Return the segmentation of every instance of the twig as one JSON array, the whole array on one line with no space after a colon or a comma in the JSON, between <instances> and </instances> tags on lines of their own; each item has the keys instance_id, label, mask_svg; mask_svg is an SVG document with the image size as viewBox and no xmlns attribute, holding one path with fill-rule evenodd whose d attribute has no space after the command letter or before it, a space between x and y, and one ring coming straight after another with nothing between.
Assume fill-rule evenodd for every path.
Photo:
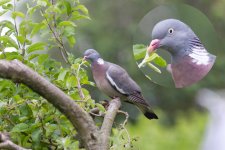
<instances>
[{"instance_id":1,"label":"twig","mask_svg":"<svg viewBox=\"0 0 225 150\"><path fill-rule=\"evenodd\" d=\"M11 141L10 140L8 135L6 134L8 133L1 133L0 131L0 149L4 149L15 150L30 150L25 148L24 148L17 145Z\"/></svg>"},{"instance_id":2,"label":"twig","mask_svg":"<svg viewBox=\"0 0 225 150\"><path fill-rule=\"evenodd\" d=\"M98 108L94 108L90 110L89 113L92 117L96 117L94 116L100 117L104 117L106 115L104 113L100 113L100 110Z\"/></svg>"},{"instance_id":3,"label":"twig","mask_svg":"<svg viewBox=\"0 0 225 150\"><path fill-rule=\"evenodd\" d=\"M91 112L88 113L93 117L96 117L94 116L99 117L104 117L104 114L98 114Z\"/></svg>"},{"instance_id":4,"label":"twig","mask_svg":"<svg viewBox=\"0 0 225 150\"><path fill-rule=\"evenodd\" d=\"M81 67L84 63L83 59L82 61L79 65L75 75L76 75L77 81L77 87L80 98L83 100L85 99L85 96L84 96L80 82L79 72L80 72Z\"/></svg>"},{"instance_id":5,"label":"twig","mask_svg":"<svg viewBox=\"0 0 225 150\"><path fill-rule=\"evenodd\" d=\"M125 115L125 119L122 125L122 127L126 127L124 126L126 125L128 121L129 115L127 112L120 110L118 110L118 113L121 113Z\"/></svg>"},{"instance_id":6,"label":"twig","mask_svg":"<svg viewBox=\"0 0 225 150\"><path fill-rule=\"evenodd\" d=\"M124 111L118 110L118 113L121 113L125 115L125 119L123 123L124 124L121 124L122 129L126 132L128 139L128 143L130 146L131 140L129 133L126 128L125 125L126 125L128 121L129 115L128 113Z\"/></svg>"},{"instance_id":7,"label":"twig","mask_svg":"<svg viewBox=\"0 0 225 150\"><path fill-rule=\"evenodd\" d=\"M48 20L44 15L44 13L42 9L40 9L41 11L42 16L44 17L47 24L50 30L56 41L59 45L59 48L63 58L66 63L69 63L67 51L66 51L63 41L58 37L56 32L54 31L52 27L48 21Z\"/></svg>"},{"instance_id":8,"label":"twig","mask_svg":"<svg viewBox=\"0 0 225 150\"><path fill-rule=\"evenodd\" d=\"M19 36L19 33L17 28L17 24L15 19L13 19L14 23L15 32L17 37ZM13 2L14 6L13 7L13 12L15 12L16 4L15 0ZM21 46L18 40L17 39L16 37L17 44L19 49L21 49Z\"/></svg>"},{"instance_id":9,"label":"twig","mask_svg":"<svg viewBox=\"0 0 225 150\"><path fill-rule=\"evenodd\" d=\"M108 109L105 115L101 129L101 140L102 144L101 146L101 150L105 150L109 149L109 145L110 145L109 141L112 127L114 120L119 109L121 105L120 99L118 98L116 98L110 101Z\"/></svg>"}]
</instances>

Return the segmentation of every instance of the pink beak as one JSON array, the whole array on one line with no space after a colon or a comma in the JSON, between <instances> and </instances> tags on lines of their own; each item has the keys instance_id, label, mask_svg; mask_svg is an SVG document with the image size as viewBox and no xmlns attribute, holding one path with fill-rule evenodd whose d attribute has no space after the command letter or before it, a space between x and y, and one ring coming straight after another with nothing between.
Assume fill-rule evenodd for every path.
<instances>
[{"instance_id":1,"label":"pink beak","mask_svg":"<svg viewBox=\"0 0 225 150\"><path fill-rule=\"evenodd\" d=\"M159 39L156 39L152 40L148 48L147 49L148 53L150 54L154 51L159 47L160 40Z\"/></svg>"}]
</instances>

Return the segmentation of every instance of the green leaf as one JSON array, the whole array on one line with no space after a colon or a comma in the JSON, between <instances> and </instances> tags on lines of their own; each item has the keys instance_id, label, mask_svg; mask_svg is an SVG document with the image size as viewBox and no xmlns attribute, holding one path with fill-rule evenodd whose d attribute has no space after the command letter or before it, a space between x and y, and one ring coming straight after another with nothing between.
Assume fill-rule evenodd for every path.
<instances>
[{"instance_id":1,"label":"green leaf","mask_svg":"<svg viewBox=\"0 0 225 150\"><path fill-rule=\"evenodd\" d=\"M63 31L63 35L67 37L74 36L75 34L75 28L71 26L66 26Z\"/></svg>"},{"instance_id":2,"label":"green leaf","mask_svg":"<svg viewBox=\"0 0 225 150\"><path fill-rule=\"evenodd\" d=\"M48 130L46 130L46 136L52 136L54 133L54 131L55 133L58 128L57 124L49 124L47 127Z\"/></svg>"},{"instance_id":3,"label":"green leaf","mask_svg":"<svg viewBox=\"0 0 225 150\"><path fill-rule=\"evenodd\" d=\"M64 1L64 5L66 6L67 14L68 16L71 15L72 9L71 10L71 5L68 1Z\"/></svg>"},{"instance_id":4,"label":"green leaf","mask_svg":"<svg viewBox=\"0 0 225 150\"><path fill-rule=\"evenodd\" d=\"M15 60L13 59L23 60L23 57L17 52L5 52L5 53L0 55L0 59Z\"/></svg>"},{"instance_id":5,"label":"green leaf","mask_svg":"<svg viewBox=\"0 0 225 150\"><path fill-rule=\"evenodd\" d=\"M38 62L39 64L43 64L49 57L48 54L40 54L38 57Z\"/></svg>"},{"instance_id":6,"label":"green leaf","mask_svg":"<svg viewBox=\"0 0 225 150\"><path fill-rule=\"evenodd\" d=\"M29 21L25 20L22 20L20 24L19 25L19 35L22 36L26 37L27 33L31 32L28 30L30 28L28 24L29 24Z\"/></svg>"},{"instance_id":7,"label":"green leaf","mask_svg":"<svg viewBox=\"0 0 225 150\"><path fill-rule=\"evenodd\" d=\"M89 16L80 14L78 11L74 11L73 13L72 11L72 15L71 19L74 20L85 19L89 19L90 21L90 17Z\"/></svg>"},{"instance_id":8,"label":"green leaf","mask_svg":"<svg viewBox=\"0 0 225 150\"><path fill-rule=\"evenodd\" d=\"M12 11L12 18L15 19L17 18L15 17L19 17L24 18L25 17L24 13L18 11L14 11L13 13Z\"/></svg>"},{"instance_id":9,"label":"green leaf","mask_svg":"<svg viewBox=\"0 0 225 150\"><path fill-rule=\"evenodd\" d=\"M69 93L69 95L72 99L77 100L81 99L80 98L79 93L78 95L78 91L73 92Z\"/></svg>"},{"instance_id":10,"label":"green leaf","mask_svg":"<svg viewBox=\"0 0 225 150\"><path fill-rule=\"evenodd\" d=\"M9 3L10 4L2 5L3 10L4 9L7 10L11 10L12 11L13 9L13 5Z\"/></svg>"},{"instance_id":11,"label":"green leaf","mask_svg":"<svg viewBox=\"0 0 225 150\"><path fill-rule=\"evenodd\" d=\"M57 80L59 80L64 81L66 74L67 76L68 70L64 69L65 70L61 71L59 75Z\"/></svg>"},{"instance_id":12,"label":"green leaf","mask_svg":"<svg viewBox=\"0 0 225 150\"><path fill-rule=\"evenodd\" d=\"M27 14L28 14L32 16L35 11L40 7L37 5L33 7L29 7L27 3L27 9L28 7Z\"/></svg>"},{"instance_id":13,"label":"green leaf","mask_svg":"<svg viewBox=\"0 0 225 150\"><path fill-rule=\"evenodd\" d=\"M145 45L141 44L136 44L134 45L133 46L133 51L135 59L136 60L143 59L145 56L147 49L147 47Z\"/></svg>"},{"instance_id":14,"label":"green leaf","mask_svg":"<svg viewBox=\"0 0 225 150\"><path fill-rule=\"evenodd\" d=\"M7 20L4 20L0 22L0 26L6 27L11 30L14 30L14 24L11 22Z\"/></svg>"},{"instance_id":15,"label":"green leaf","mask_svg":"<svg viewBox=\"0 0 225 150\"><path fill-rule=\"evenodd\" d=\"M31 54L28 56L28 60L31 60L39 56L41 54Z\"/></svg>"},{"instance_id":16,"label":"green leaf","mask_svg":"<svg viewBox=\"0 0 225 150\"><path fill-rule=\"evenodd\" d=\"M13 100L18 101L22 99L20 96L20 95L16 95L12 97L15 99Z\"/></svg>"},{"instance_id":17,"label":"green leaf","mask_svg":"<svg viewBox=\"0 0 225 150\"><path fill-rule=\"evenodd\" d=\"M0 41L3 41L1 42L6 43L8 47L13 47L17 49L18 49L18 47L16 43L11 37L7 36L0 36Z\"/></svg>"},{"instance_id":18,"label":"green leaf","mask_svg":"<svg viewBox=\"0 0 225 150\"><path fill-rule=\"evenodd\" d=\"M160 74L161 74L161 70L157 68L157 67L150 63L147 63L147 64L151 69Z\"/></svg>"},{"instance_id":19,"label":"green leaf","mask_svg":"<svg viewBox=\"0 0 225 150\"><path fill-rule=\"evenodd\" d=\"M39 23L36 23L32 25L33 27L33 28L30 35L31 35L32 38L36 33L40 31L40 29L44 27L45 26L43 22Z\"/></svg>"},{"instance_id":20,"label":"green leaf","mask_svg":"<svg viewBox=\"0 0 225 150\"><path fill-rule=\"evenodd\" d=\"M24 123L18 123L20 124L16 124L12 129L11 132L24 132L30 130L29 125L28 125Z\"/></svg>"},{"instance_id":21,"label":"green leaf","mask_svg":"<svg viewBox=\"0 0 225 150\"><path fill-rule=\"evenodd\" d=\"M88 9L83 5L79 5L75 7L75 10L79 10L85 14L86 15L88 15Z\"/></svg>"},{"instance_id":22,"label":"green leaf","mask_svg":"<svg viewBox=\"0 0 225 150\"><path fill-rule=\"evenodd\" d=\"M59 23L59 27L66 26L71 26L76 27L75 23L71 21L63 21Z\"/></svg>"},{"instance_id":23,"label":"green leaf","mask_svg":"<svg viewBox=\"0 0 225 150\"><path fill-rule=\"evenodd\" d=\"M36 143L39 143L41 139L41 136L42 132L40 128L36 129L36 130L32 132L31 136L32 140Z\"/></svg>"},{"instance_id":24,"label":"green leaf","mask_svg":"<svg viewBox=\"0 0 225 150\"><path fill-rule=\"evenodd\" d=\"M16 36L17 39L20 43L24 43L26 39L24 36Z\"/></svg>"},{"instance_id":25,"label":"green leaf","mask_svg":"<svg viewBox=\"0 0 225 150\"><path fill-rule=\"evenodd\" d=\"M88 96L89 96L89 91L87 89L83 88L81 89L85 97Z\"/></svg>"},{"instance_id":26,"label":"green leaf","mask_svg":"<svg viewBox=\"0 0 225 150\"><path fill-rule=\"evenodd\" d=\"M30 107L27 103L22 104L19 108L20 112L20 113L22 116L26 116L29 117L33 116L33 113Z\"/></svg>"},{"instance_id":27,"label":"green leaf","mask_svg":"<svg viewBox=\"0 0 225 150\"><path fill-rule=\"evenodd\" d=\"M67 37L70 47L73 47L75 45L76 41L76 40L74 36L71 36Z\"/></svg>"},{"instance_id":28,"label":"green leaf","mask_svg":"<svg viewBox=\"0 0 225 150\"><path fill-rule=\"evenodd\" d=\"M0 0L0 6L1 6L11 1L12 0Z\"/></svg>"},{"instance_id":29,"label":"green leaf","mask_svg":"<svg viewBox=\"0 0 225 150\"><path fill-rule=\"evenodd\" d=\"M152 53L149 57L145 59L145 62L150 62L154 60L158 57L160 56L156 53Z\"/></svg>"},{"instance_id":30,"label":"green leaf","mask_svg":"<svg viewBox=\"0 0 225 150\"><path fill-rule=\"evenodd\" d=\"M100 111L105 112L106 111L103 105L98 103L95 104Z\"/></svg>"},{"instance_id":31,"label":"green leaf","mask_svg":"<svg viewBox=\"0 0 225 150\"><path fill-rule=\"evenodd\" d=\"M7 30L9 31L5 32L6 37L7 36L11 36L14 32L13 30Z\"/></svg>"},{"instance_id":32,"label":"green leaf","mask_svg":"<svg viewBox=\"0 0 225 150\"><path fill-rule=\"evenodd\" d=\"M26 53L29 53L40 50L44 50L46 45L46 43L42 42L38 42L33 44L28 47L27 47L26 51L28 52Z\"/></svg>"},{"instance_id":33,"label":"green leaf","mask_svg":"<svg viewBox=\"0 0 225 150\"><path fill-rule=\"evenodd\" d=\"M167 66L167 62L160 56L156 57L153 61L154 63L161 67L166 67Z\"/></svg>"},{"instance_id":34,"label":"green leaf","mask_svg":"<svg viewBox=\"0 0 225 150\"><path fill-rule=\"evenodd\" d=\"M69 89L70 89L77 86L77 80L75 76L69 76L67 79L66 83L66 87Z\"/></svg>"},{"instance_id":35,"label":"green leaf","mask_svg":"<svg viewBox=\"0 0 225 150\"><path fill-rule=\"evenodd\" d=\"M48 0L37 0L37 4L41 6L46 7L48 4L49 6L49 4Z\"/></svg>"}]
</instances>

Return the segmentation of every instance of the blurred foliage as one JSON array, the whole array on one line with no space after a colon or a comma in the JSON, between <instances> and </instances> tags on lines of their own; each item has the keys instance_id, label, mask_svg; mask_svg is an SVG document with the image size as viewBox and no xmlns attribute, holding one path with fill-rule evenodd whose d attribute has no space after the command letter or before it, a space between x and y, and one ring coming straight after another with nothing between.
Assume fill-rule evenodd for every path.
<instances>
[{"instance_id":1,"label":"blurred foliage","mask_svg":"<svg viewBox=\"0 0 225 150\"><path fill-rule=\"evenodd\" d=\"M205 128L205 127L207 120L207 115L202 113L197 113L194 111L189 111L189 113L188 118L185 113L181 112L179 113L178 117L174 126L164 126L160 123L163 119L162 118L167 116L160 116L162 117L160 121L152 121L146 120L142 115L138 120L138 121L135 125L129 124L128 127L129 132L132 137L138 141L134 142L133 141L133 145L134 149L145 150L151 149L156 150L167 150L165 149L172 150L196 150L200 148L200 145Z\"/></svg>"},{"instance_id":2,"label":"blurred foliage","mask_svg":"<svg viewBox=\"0 0 225 150\"><path fill-rule=\"evenodd\" d=\"M35 0L31 3L27 3L23 1L15 1L5 0L0 2L1 9L3 10L0 15L6 15L4 20L0 20L0 59L12 60L17 59L30 67L62 90L73 99L88 113L90 109L98 107L101 112L105 111L104 107L100 104L96 103L91 97L88 90L82 87L85 85L93 86L95 84L90 81L87 75L86 68L89 64L80 57L76 57L68 51L68 47L72 48L76 43L76 39L75 35L77 28L77 21L90 19L88 9L77 0L59 0L55 1L41 0ZM79 149L79 144L77 136L77 132L65 116L63 115L44 99L40 96L24 85L19 83L14 84L11 80L0 79L0 131L9 132L13 141L23 147L35 149ZM65 64L53 59L49 56L48 51L58 52L63 59ZM27 7L18 9L17 6L22 3ZM125 129L117 129L119 132ZM96 122L99 126L100 121Z\"/></svg>"}]
</instances>

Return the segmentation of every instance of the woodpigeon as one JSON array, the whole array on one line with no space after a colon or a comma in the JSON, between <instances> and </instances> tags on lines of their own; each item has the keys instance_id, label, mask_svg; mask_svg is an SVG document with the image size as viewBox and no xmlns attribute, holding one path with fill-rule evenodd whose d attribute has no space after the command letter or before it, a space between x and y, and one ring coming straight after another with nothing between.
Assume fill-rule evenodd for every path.
<instances>
[{"instance_id":1,"label":"woodpigeon","mask_svg":"<svg viewBox=\"0 0 225 150\"><path fill-rule=\"evenodd\" d=\"M136 105L143 113L148 119L158 119L157 115L151 110L150 106L144 98L141 93L141 89L140 88L136 83L128 74L125 69L117 65L103 60L100 55L96 50L92 49L89 49L84 52L84 59L86 59L90 61L91 62L91 66L93 77L95 81L96 85L100 90L101 91L107 95L112 98L119 97L126 102Z\"/></svg>"},{"instance_id":2,"label":"woodpigeon","mask_svg":"<svg viewBox=\"0 0 225 150\"><path fill-rule=\"evenodd\" d=\"M171 55L171 64L167 65L167 69L172 75L176 88L182 88L193 84L197 82L207 75L211 69L215 61L216 57L208 52L203 45L199 39L187 24L175 19L167 19L157 23L154 27L152 31L152 40L148 48L148 52L150 53L159 48L167 50Z\"/></svg>"}]
</instances>

